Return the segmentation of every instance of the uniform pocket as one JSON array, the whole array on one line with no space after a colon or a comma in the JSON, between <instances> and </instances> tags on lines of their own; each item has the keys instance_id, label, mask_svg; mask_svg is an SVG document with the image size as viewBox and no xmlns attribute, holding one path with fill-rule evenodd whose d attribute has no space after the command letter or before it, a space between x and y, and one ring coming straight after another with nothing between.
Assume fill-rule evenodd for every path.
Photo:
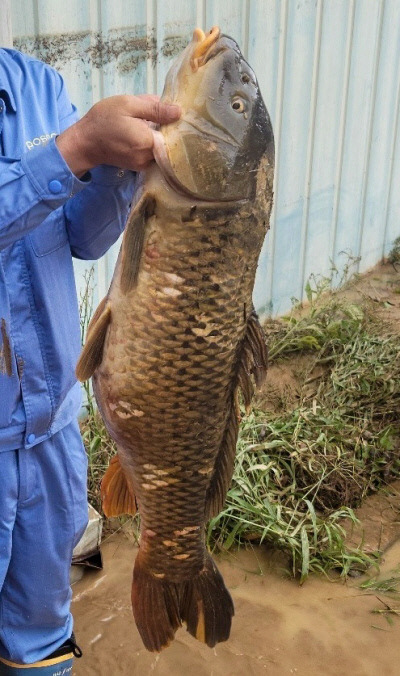
<instances>
[{"instance_id":1,"label":"uniform pocket","mask_svg":"<svg viewBox=\"0 0 400 676\"><path fill-rule=\"evenodd\" d=\"M34 252L36 256L41 257L51 253L68 244L68 239L63 209L61 208L51 213L46 219L29 234L29 239Z\"/></svg>"}]
</instances>

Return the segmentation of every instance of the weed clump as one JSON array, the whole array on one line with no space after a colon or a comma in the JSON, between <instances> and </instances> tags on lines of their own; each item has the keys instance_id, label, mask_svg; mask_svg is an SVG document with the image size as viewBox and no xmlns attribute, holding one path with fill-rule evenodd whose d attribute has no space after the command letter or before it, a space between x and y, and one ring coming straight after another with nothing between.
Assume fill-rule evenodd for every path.
<instances>
[{"instance_id":1,"label":"weed clump","mask_svg":"<svg viewBox=\"0 0 400 676\"><path fill-rule=\"evenodd\" d=\"M393 241L393 246L388 256L388 262L395 266L396 264L400 263L400 237L398 237Z\"/></svg>"}]
</instances>

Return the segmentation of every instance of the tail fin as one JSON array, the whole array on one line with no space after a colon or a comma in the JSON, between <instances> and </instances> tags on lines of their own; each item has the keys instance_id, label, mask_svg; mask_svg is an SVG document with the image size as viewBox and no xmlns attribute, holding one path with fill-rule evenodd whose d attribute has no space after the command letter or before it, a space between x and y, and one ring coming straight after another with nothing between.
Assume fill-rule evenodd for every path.
<instances>
[{"instance_id":1,"label":"tail fin","mask_svg":"<svg viewBox=\"0 0 400 676\"><path fill-rule=\"evenodd\" d=\"M168 646L174 638L176 630L181 626L178 595L176 585L164 583L162 579L155 577L148 568L139 549L134 566L132 586L132 607L135 621L145 647L150 651L159 651Z\"/></svg>"},{"instance_id":2,"label":"tail fin","mask_svg":"<svg viewBox=\"0 0 400 676\"><path fill-rule=\"evenodd\" d=\"M211 557L207 556L203 570L189 581L178 584L155 577L148 569L139 550L135 564L132 587L132 602L133 612L137 626L145 647L150 651L159 651L168 646L174 638L177 629L185 622L188 630L194 637L211 647L229 638L232 617L234 613L233 602L221 576Z\"/></svg>"},{"instance_id":3,"label":"tail fin","mask_svg":"<svg viewBox=\"0 0 400 676\"><path fill-rule=\"evenodd\" d=\"M211 557L208 554L203 570L189 582L184 583L184 591L180 605L180 612L181 620L186 622L187 629L194 637L213 648L218 642L226 641L229 637L231 626L231 619L234 614L234 606L230 595L225 586L223 579Z\"/></svg>"}]
</instances>

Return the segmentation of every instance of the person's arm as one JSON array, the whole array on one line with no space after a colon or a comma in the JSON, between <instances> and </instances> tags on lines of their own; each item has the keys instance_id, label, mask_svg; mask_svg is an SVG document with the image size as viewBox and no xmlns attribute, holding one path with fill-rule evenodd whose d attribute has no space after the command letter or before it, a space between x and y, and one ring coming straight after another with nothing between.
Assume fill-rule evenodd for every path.
<instances>
[{"instance_id":1,"label":"person's arm","mask_svg":"<svg viewBox=\"0 0 400 676\"><path fill-rule=\"evenodd\" d=\"M134 188L135 174L115 167L103 165L95 168L85 177L87 184L85 190L68 200L63 207L68 236L72 255L78 258L93 260L101 257L118 238L124 228ZM61 133L71 127L78 119L75 107L71 105L63 79L57 74L60 80L61 87L58 97L58 105ZM72 146L68 159L80 177L84 171L75 166L74 142L75 134L71 134L67 139L67 145L69 137ZM68 150L64 137L57 142L68 156Z\"/></svg>"},{"instance_id":2,"label":"person's arm","mask_svg":"<svg viewBox=\"0 0 400 676\"><path fill-rule=\"evenodd\" d=\"M67 202L64 207L64 213L71 253L74 257L86 260L95 260L101 257L119 237L125 226L135 187L136 174L128 171L109 166L100 166L90 171L91 181L85 189Z\"/></svg>"},{"instance_id":3,"label":"person's arm","mask_svg":"<svg viewBox=\"0 0 400 676\"><path fill-rule=\"evenodd\" d=\"M127 209L133 188L133 180L119 180L118 169L96 166L104 163L134 171L142 169L153 159L153 136L147 124L141 117L160 123L167 123L179 117L179 109L175 106L167 106L158 102L154 97L117 96L106 99L97 104L80 120L76 122L76 111L68 100L61 76L54 74L60 80L60 91L58 97L61 132L56 141L52 139L47 145L35 148L18 158L0 158L0 250L5 248L35 228L54 210L65 205L65 213L72 251L77 257L92 258L100 256L118 236L123 227ZM94 167L98 167L93 172L93 179L87 172Z\"/></svg>"},{"instance_id":4,"label":"person's arm","mask_svg":"<svg viewBox=\"0 0 400 676\"><path fill-rule=\"evenodd\" d=\"M90 170L91 180L86 189L67 203L64 208L71 250L75 257L86 259L96 259L103 255L119 236L125 225L134 188L134 175L130 170L141 171L153 160L153 134L146 120L158 123L167 123L179 118L179 108L160 103L157 97L145 96L116 96L99 102L80 120L57 138L57 146L71 169L78 177Z\"/></svg>"},{"instance_id":5,"label":"person's arm","mask_svg":"<svg viewBox=\"0 0 400 676\"><path fill-rule=\"evenodd\" d=\"M63 207L69 242L72 255L77 258L89 260L94 260L100 258L118 238L124 228L134 188L136 174L132 172L105 165L100 165L85 175L86 183L85 189L67 201ZM72 126L78 119L75 108L71 105L63 80L58 100L58 105L60 120L60 128L62 132ZM74 154L72 149L70 158L70 162L74 165ZM78 175L82 175L82 171L77 170ZM66 139L61 139L62 146Z\"/></svg>"}]
</instances>

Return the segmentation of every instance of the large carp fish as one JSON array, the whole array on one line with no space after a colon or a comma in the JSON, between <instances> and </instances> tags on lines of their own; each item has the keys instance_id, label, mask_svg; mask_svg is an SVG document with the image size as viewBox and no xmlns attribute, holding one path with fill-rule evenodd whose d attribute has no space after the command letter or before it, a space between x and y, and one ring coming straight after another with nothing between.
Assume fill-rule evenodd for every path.
<instances>
[{"instance_id":1,"label":"large carp fish","mask_svg":"<svg viewBox=\"0 0 400 676\"><path fill-rule=\"evenodd\" d=\"M158 651L169 644L182 623L193 636L211 647L229 637L234 607L224 582L205 545L205 522L222 510L232 476L239 423L238 391L248 408L255 385L260 386L266 374L267 356L263 333L251 302L258 257L268 226L272 202L274 144L271 123L254 73L243 57L236 42L214 28L207 34L196 28L191 42L172 66L166 78L163 100L180 104L183 116L177 121L154 132L155 163L140 175L140 185L128 221L110 290L93 317L76 372L81 381L93 375L94 392L104 422L118 449L102 481L103 508L107 515L141 512L141 540L133 571L132 604L137 627L147 650Z\"/></svg>"}]
</instances>

